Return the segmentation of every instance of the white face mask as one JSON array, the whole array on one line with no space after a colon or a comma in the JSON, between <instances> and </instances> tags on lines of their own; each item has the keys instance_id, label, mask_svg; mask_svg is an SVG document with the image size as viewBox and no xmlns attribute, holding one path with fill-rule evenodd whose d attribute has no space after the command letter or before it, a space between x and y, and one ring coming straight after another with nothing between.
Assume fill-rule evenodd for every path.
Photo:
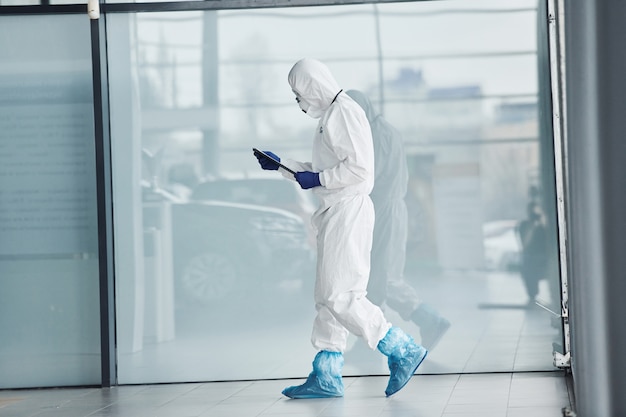
<instances>
[{"instance_id":1,"label":"white face mask","mask_svg":"<svg viewBox=\"0 0 626 417\"><path fill-rule=\"evenodd\" d=\"M297 92L293 91L296 96L296 100L298 104L302 111L311 117L315 119L321 117L322 113L319 109L311 108L311 105L298 94Z\"/></svg>"},{"instance_id":2,"label":"white face mask","mask_svg":"<svg viewBox=\"0 0 626 417\"><path fill-rule=\"evenodd\" d=\"M306 101L299 97L296 97L296 100L299 106L304 113L308 113L307 112L310 106Z\"/></svg>"}]
</instances>

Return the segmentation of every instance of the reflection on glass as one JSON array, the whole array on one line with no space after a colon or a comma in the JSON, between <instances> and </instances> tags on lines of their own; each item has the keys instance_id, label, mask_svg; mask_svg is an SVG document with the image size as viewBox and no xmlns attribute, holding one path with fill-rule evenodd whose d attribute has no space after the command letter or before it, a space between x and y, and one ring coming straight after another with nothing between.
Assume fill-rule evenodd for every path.
<instances>
[{"instance_id":1,"label":"reflection on glass","mask_svg":"<svg viewBox=\"0 0 626 417\"><path fill-rule=\"evenodd\" d=\"M367 288L369 299L377 305L387 307L398 314L404 321L413 322L418 326L421 344L431 353L450 327L451 323L420 297L417 290L404 276L409 218L405 199L409 177L403 139L399 131L392 126L384 117L376 112L367 96L358 90L348 90L347 94L363 108L370 124L374 146L375 162L375 185L370 195L375 207L376 219L373 235L370 278ZM357 343L352 354L359 358L365 357L362 344Z\"/></svg>"},{"instance_id":2,"label":"reflection on glass","mask_svg":"<svg viewBox=\"0 0 626 417\"><path fill-rule=\"evenodd\" d=\"M547 246L549 241L547 235L547 230L545 224L545 217L538 201L531 201L527 206L527 217L519 222L517 229L521 245L520 273L525 286L526 292L530 303L535 303L539 290L539 282L544 279L547 271L547 266L549 250Z\"/></svg>"},{"instance_id":3,"label":"reflection on glass","mask_svg":"<svg viewBox=\"0 0 626 417\"><path fill-rule=\"evenodd\" d=\"M402 273L404 281L453 325L419 370L429 373L552 369L552 349L562 336L550 312L530 303L521 272L524 257L517 223L525 218L530 189L538 189L543 209L555 198L545 184L541 142L549 139L538 134L538 72L537 67L536 0L522 0L504 3L495 1L412 2L325 7L113 15L107 20L110 52L117 251L119 371L121 383L238 379L306 376L312 353L308 340L314 312L311 297L315 273L310 218L314 206L289 180L261 173L251 148L268 149L297 160L310 160L311 128L308 118L299 116L286 80L291 65L302 57L314 57L326 62L344 90L360 90L402 137L406 167L406 245L395 254L407 253ZM552 267L539 281L535 300L547 306L558 305L558 273ZM418 335L419 326L389 302L381 303L389 320ZM357 359L345 363L344 375L387 372L385 362L361 364ZM546 246L556 248L555 228L547 227ZM555 264L557 251L550 251L549 264Z\"/></svg>"}]
</instances>

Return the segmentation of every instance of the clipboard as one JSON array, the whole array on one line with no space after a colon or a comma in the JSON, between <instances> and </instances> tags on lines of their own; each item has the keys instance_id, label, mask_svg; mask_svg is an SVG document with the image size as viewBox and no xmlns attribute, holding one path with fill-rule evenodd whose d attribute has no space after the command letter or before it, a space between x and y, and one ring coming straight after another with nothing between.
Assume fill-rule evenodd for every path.
<instances>
[{"instance_id":1,"label":"clipboard","mask_svg":"<svg viewBox=\"0 0 626 417\"><path fill-rule=\"evenodd\" d=\"M264 157L269 159L274 162L280 167L284 169L294 175L297 173L294 171L282 164L280 162L264 152L259 150L253 147L253 151L255 155L260 155Z\"/></svg>"}]
</instances>

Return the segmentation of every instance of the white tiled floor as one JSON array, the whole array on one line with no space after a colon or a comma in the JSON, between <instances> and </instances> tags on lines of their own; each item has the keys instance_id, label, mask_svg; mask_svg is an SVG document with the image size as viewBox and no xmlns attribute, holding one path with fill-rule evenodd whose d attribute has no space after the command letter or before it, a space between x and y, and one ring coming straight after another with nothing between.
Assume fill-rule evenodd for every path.
<instances>
[{"instance_id":1,"label":"white tiled floor","mask_svg":"<svg viewBox=\"0 0 626 417\"><path fill-rule=\"evenodd\" d=\"M416 375L403 390L388 399L384 394L388 376L357 376L362 375L385 375L388 370L385 357L354 342L346 353L343 373L346 387L344 399L290 400L280 394L284 387L299 383L302 379L277 379L306 376L309 372L314 353L309 341L312 317L297 314L309 304L310 294L290 299L270 310L259 309L249 316L238 306L219 312L222 317L231 313L232 322L224 323L208 313L180 317L175 339L159 343L146 339L142 349L132 353L118 352L118 376L125 385L108 389L88 388L0 390L0 417L320 417L561 417L563 407L571 406L566 376L553 366L553 349L562 339L558 321L554 323L553 314L535 305L528 306L520 278L515 273L479 272L451 272L420 281L423 299L438 301L453 324L443 340L428 356ZM406 322L396 313L389 311L385 315L412 335L420 335L415 323ZM246 382L199 382L147 385L127 385L134 383L180 381L204 381L254 379ZM11 366L16 376L29 375L24 362L13 360ZM35 359L32 355L25 359L36 369ZM254 354L250 354L250 340L254 346ZM551 292L544 286L542 295Z\"/></svg>"},{"instance_id":2,"label":"white tiled floor","mask_svg":"<svg viewBox=\"0 0 626 417\"><path fill-rule=\"evenodd\" d=\"M284 387L298 383L303 380L281 380L121 386L110 388L79 388L0 391L0 417L256 417L480 417L560 417L563 407L570 407L570 398L565 375L561 371L549 372L471 374L416 375L403 390L388 399L384 394L387 376L345 377L345 397L336 399L290 400L280 394Z\"/></svg>"}]
</instances>

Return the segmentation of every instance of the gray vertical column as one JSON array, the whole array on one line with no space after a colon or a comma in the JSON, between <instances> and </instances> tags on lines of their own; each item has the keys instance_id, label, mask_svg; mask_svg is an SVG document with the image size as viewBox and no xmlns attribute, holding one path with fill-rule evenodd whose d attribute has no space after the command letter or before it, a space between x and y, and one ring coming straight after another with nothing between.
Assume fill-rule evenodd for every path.
<instances>
[{"instance_id":1,"label":"gray vertical column","mask_svg":"<svg viewBox=\"0 0 626 417\"><path fill-rule=\"evenodd\" d=\"M110 143L108 106L108 81L106 61L106 46L105 23L100 17L99 2L90 0L88 6L88 13L91 20L92 66L94 98L94 109L97 195L98 215L98 256L99 260L101 347L101 374L102 386L109 387L117 383L116 367L115 336L114 277L113 224L111 178Z\"/></svg>"},{"instance_id":2,"label":"gray vertical column","mask_svg":"<svg viewBox=\"0 0 626 417\"><path fill-rule=\"evenodd\" d=\"M571 264L571 279L572 367L578 414L585 417L626 416L626 398L623 394L623 385L626 378L626 304L623 299L626 294L626 141L626 55L626 2L617 0L571 0L566 3L565 17L566 31L566 77L567 81L569 205Z\"/></svg>"}]
</instances>

